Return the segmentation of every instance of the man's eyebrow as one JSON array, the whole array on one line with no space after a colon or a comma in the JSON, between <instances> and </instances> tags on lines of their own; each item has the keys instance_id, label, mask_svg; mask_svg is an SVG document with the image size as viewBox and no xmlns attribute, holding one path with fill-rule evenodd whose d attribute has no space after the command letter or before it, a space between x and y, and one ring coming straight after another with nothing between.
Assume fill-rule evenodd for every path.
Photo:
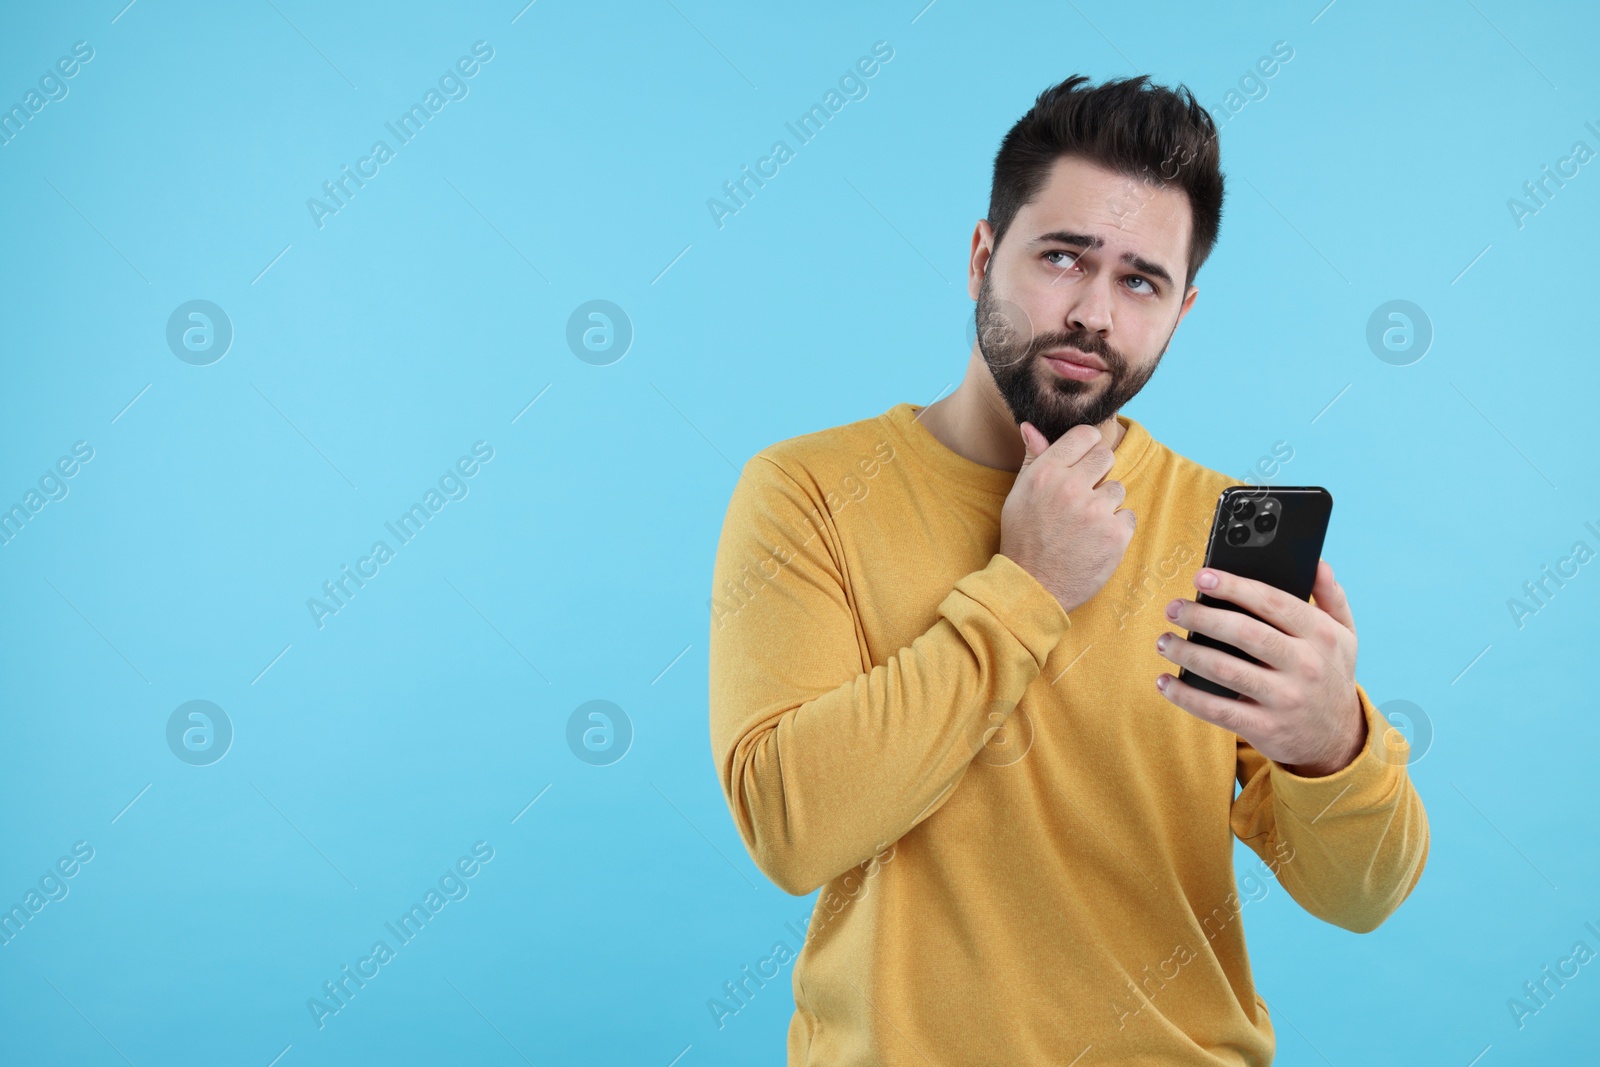
<instances>
[{"instance_id":1,"label":"man's eyebrow","mask_svg":"<svg viewBox=\"0 0 1600 1067\"><path fill-rule=\"evenodd\" d=\"M1062 231L1054 231L1040 235L1034 239L1033 244L1054 243L1070 244L1090 249L1104 247L1104 239L1099 236ZM1139 271L1161 280L1170 286L1175 285L1171 275L1165 268L1132 252L1126 252L1119 258L1123 262L1129 264Z\"/></svg>"}]
</instances>

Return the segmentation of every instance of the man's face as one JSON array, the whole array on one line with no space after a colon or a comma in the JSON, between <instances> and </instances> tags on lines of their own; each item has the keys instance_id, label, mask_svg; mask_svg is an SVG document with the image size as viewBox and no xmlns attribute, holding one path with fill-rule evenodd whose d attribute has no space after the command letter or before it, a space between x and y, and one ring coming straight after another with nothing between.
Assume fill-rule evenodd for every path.
<instances>
[{"instance_id":1,"label":"man's face","mask_svg":"<svg viewBox=\"0 0 1600 1067\"><path fill-rule=\"evenodd\" d=\"M1139 392L1155 370L1179 321L1192 305L1197 289L1182 289L1192 225L1191 207L1181 189L1159 187L1072 156L1058 158L1041 193L1017 213L996 252L988 221L979 221L969 273L969 295L976 297L979 348L1016 421L1030 421L1052 442L1077 423L1103 424ZM1101 369L1084 369L1069 360L1085 360Z\"/></svg>"}]
</instances>

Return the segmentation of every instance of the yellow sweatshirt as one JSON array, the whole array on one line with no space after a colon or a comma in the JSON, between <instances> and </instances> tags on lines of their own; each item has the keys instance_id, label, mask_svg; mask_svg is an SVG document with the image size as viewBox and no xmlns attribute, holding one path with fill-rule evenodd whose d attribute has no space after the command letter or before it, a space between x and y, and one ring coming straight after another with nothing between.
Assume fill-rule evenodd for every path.
<instances>
[{"instance_id":1,"label":"yellow sweatshirt","mask_svg":"<svg viewBox=\"0 0 1600 1067\"><path fill-rule=\"evenodd\" d=\"M1231 840L1242 839L1309 913L1355 932L1371 931L1404 900L1420 877L1429 845L1425 812L1405 770L1406 745L1357 686L1369 741L1351 765L1325 778L1302 778L1267 760L1241 739L1168 703L1153 682L1175 666L1155 652L1168 600L1193 596L1218 492L1237 481L1185 459L1126 416L1113 470L1139 520L1126 556L1108 584L1069 618L1047 589L999 550L1001 506L1016 476L954 454L917 420L921 408L902 403L883 415L771 445L747 462L731 499L716 557L710 647L710 733L715 764L736 825L756 864L787 893L821 892L794 971L788 1064L867 1065L1269 1064L1275 1032L1250 975Z\"/></svg>"}]
</instances>

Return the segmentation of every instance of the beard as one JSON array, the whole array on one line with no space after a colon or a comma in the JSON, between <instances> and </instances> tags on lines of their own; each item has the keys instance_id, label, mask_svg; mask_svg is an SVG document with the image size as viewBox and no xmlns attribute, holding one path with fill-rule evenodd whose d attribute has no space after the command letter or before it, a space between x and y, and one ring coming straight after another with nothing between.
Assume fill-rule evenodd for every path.
<instances>
[{"instance_id":1,"label":"beard","mask_svg":"<svg viewBox=\"0 0 1600 1067\"><path fill-rule=\"evenodd\" d=\"M981 284L976 313L978 346L993 378L1016 422L1030 421L1051 443L1078 424L1100 425L1110 419L1140 391L1153 374L1171 339L1172 330L1157 357L1146 367L1134 368L1124 354L1087 329L1035 334L1028 316L1016 305L993 295L987 273ZM1043 363L1042 352L1069 347L1099 357L1106 367L1104 378L1083 381L1061 377Z\"/></svg>"}]
</instances>

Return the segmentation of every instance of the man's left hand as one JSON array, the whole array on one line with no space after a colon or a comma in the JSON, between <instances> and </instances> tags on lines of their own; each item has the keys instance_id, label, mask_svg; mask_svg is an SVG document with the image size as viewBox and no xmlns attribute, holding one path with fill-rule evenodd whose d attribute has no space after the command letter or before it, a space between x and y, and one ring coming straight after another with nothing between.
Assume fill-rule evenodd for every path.
<instances>
[{"instance_id":1,"label":"man's left hand","mask_svg":"<svg viewBox=\"0 0 1600 1067\"><path fill-rule=\"evenodd\" d=\"M1245 608L1265 622L1228 609L1179 598L1167 605L1166 617L1177 625L1230 644L1261 661L1261 666L1168 632L1158 640L1158 651L1171 662L1238 692L1239 699L1229 699L1197 689L1172 675L1161 674L1156 683L1167 699L1189 713L1232 732L1290 772L1307 777L1326 776L1348 765L1365 745L1367 730L1353 678L1358 644L1348 601L1328 562L1319 560L1311 604L1265 583L1206 567L1195 574L1195 586L1207 595Z\"/></svg>"}]
</instances>

